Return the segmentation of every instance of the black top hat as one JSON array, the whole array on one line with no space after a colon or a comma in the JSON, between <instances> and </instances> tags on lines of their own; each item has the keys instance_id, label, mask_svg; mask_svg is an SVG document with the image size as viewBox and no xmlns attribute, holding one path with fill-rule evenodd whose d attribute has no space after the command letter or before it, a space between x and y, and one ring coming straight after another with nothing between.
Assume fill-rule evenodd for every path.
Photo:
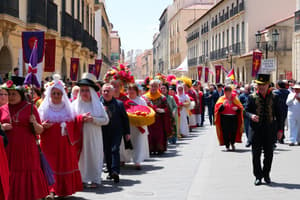
<instances>
[{"instance_id":1,"label":"black top hat","mask_svg":"<svg viewBox=\"0 0 300 200\"><path fill-rule=\"evenodd\" d=\"M261 84L262 85L271 83L270 82L270 74L257 74L257 77L255 81L257 84Z\"/></svg>"},{"instance_id":2,"label":"black top hat","mask_svg":"<svg viewBox=\"0 0 300 200\"><path fill-rule=\"evenodd\" d=\"M99 87L95 84L96 78L93 74L89 73L84 73L81 80L79 80L76 84L76 85L81 86L89 86L95 89L95 91L98 91L99 89Z\"/></svg>"}]
</instances>

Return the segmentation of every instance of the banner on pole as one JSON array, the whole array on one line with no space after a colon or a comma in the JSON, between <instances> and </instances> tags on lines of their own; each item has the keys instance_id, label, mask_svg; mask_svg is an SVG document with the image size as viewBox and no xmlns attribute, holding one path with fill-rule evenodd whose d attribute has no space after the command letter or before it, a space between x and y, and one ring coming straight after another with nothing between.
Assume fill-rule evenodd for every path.
<instances>
[{"instance_id":1,"label":"banner on pole","mask_svg":"<svg viewBox=\"0 0 300 200\"><path fill-rule=\"evenodd\" d=\"M46 39L45 42L45 62L44 71L47 72L54 72L55 70L55 60L56 40L54 39Z\"/></svg>"},{"instance_id":2,"label":"banner on pole","mask_svg":"<svg viewBox=\"0 0 300 200\"><path fill-rule=\"evenodd\" d=\"M22 39L23 55L23 59L25 63L29 63L29 61L31 54L32 50L34 46L35 41L37 41L37 63L38 63L42 62L44 54L44 32L40 31L35 31L33 32L22 32Z\"/></svg>"},{"instance_id":3,"label":"banner on pole","mask_svg":"<svg viewBox=\"0 0 300 200\"><path fill-rule=\"evenodd\" d=\"M220 79L221 71L222 66L220 65L216 65L215 68L215 72L216 74L215 79L216 83L220 83Z\"/></svg>"},{"instance_id":4,"label":"banner on pole","mask_svg":"<svg viewBox=\"0 0 300 200\"><path fill-rule=\"evenodd\" d=\"M202 77L203 66L202 68L202 66L198 66L197 68L198 76L198 80L200 81Z\"/></svg>"},{"instance_id":5,"label":"banner on pole","mask_svg":"<svg viewBox=\"0 0 300 200\"><path fill-rule=\"evenodd\" d=\"M76 81L77 79L78 72L79 62L79 58L71 58L70 71L70 77L72 81Z\"/></svg>"},{"instance_id":6,"label":"banner on pole","mask_svg":"<svg viewBox=\"0 0 300 200\"><path fill-rule=\"evenodd\" d=\"M94 76L95 75L98 81L100 75L102 64L102 59L95 59Z\"/></svg>"},{"instance_id":7,"label":"banner on pole","mask_svg":"<svg viewBox=\"0 0 300 200\"><path fill-rule=\"evenodd\" d=\"M256 76L259 71L261 65L262 53L263 52L258 51L254 51L253 54L252 72L252 77L256 77Z\"/></svg>"},{"instance_id":8,"label":"banner on pole","mask_svg":"<svg viewBox=\"0 0 300 200\"><path fill-rule=\"evenodd\" d=\"M209 69L208 67L205 67L205 83L209 82L208 81Z\"/></svg>"}]
</instances>

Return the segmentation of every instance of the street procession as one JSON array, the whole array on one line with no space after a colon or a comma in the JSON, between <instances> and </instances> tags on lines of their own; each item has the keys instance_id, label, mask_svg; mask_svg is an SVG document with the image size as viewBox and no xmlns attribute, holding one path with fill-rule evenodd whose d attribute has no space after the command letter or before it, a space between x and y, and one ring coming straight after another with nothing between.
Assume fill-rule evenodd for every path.
<instances>
[{"instance_id":1,"label":"street procession","mask_svg":"<svg viewBox=\"0 0 300 200\"><path fill-rule=\"evenodd\" d=\"M151 48L146 50L132 49L125 55L123 48L128 45L125 38L121 41L119 33L109 20L108 10L114 1L90 1L24 0L2 0L0 6L0 200L109 199L205 199L227 199L217 189L227 194L234 191L230 182L240 178L234 176L238 171L246 177L239 180L254 192L257 187L262 195L265 186L274 189L281 187L291 196L290 189L300 189L298 184L278 184L278 175L296 173L285 169L279 173L282 156L296 168L295 154L299 151L300 141L300 74L299 43L291 44L287 39L298 41L300 17L300 1L285 3L279 0L271 1L275 4L270 10L278 14L268 18L256 11L255 0L210 0L200 1L176 0L159 4L164 10L159 10L159 31L154 34ZM170 172L170 182L162 175ZM215 187L216 195L208 194ZM179 192L176 184L180 186L184 194ZM151 187L162 189L150 192ZM25 11L21 8L23 4L29 8ZM138 187L133 183L138 183L146 187ZM219 177L219 173L231 179ZM137 190L127 191L135 186ZM262 20L257 23L255 16ZM267 3L272 0L260 0ZM136 37L137 43L143 43ZM293 160L287 160L293 154Z\"/></svg>"}]
</instances>

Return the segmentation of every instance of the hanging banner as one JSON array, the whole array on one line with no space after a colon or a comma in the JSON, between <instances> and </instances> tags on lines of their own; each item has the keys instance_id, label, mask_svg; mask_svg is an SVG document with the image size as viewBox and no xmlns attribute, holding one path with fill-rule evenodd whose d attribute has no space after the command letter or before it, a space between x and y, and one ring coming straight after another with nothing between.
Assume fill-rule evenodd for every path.
<instances>
[{"instance_id":1,"label":"hanging banner","mask_svg":"<svg viewBox=\"0 0 300 200\"><path fill-rule=\"evenodd\" d=\"M88 67L88 72L94 74L95 69L93 68L95 68L95 64L89 64Z\"/></svg>"},{"instance_id":2,"label":"hanging banner","mask_svg":"<svg viewBox=\"0 0 300 200\"><path fill-rule=\"evenodd\" d=\"M202 66L198 66L197 68L198 76L198 80L201 81L203 68Z\"/></svg>"},{"instance_id":3,"label":"hanging banner","mask_svg":"<svg viewBox=\"0 0 300 200\"><path fill-rule=\"evenodd\" d=\"M205 77L205 83L209 82L208 81L209 69L208 67L205 67L205 75L204 73Z\"/></svg>"},{"instance_id":4,"label":"hanging banner","mask_svg":"<svg viewBox=\"0 0 300 200\"><path fill-rule=\"evenodd\" d=\"M34 46L35 41L37 41L37 63L38 63L42 62L44 54L44 32L38 31L34 31L36 32L22 32L22 41L23 55L23 59L25 63L29 63L30 56L33 48Z\"/></svg>"},{"instance_id":5,"label":"hanging banner","mask_svg":"<svg viewBox=\"0 0 300 200\"><path fill-rule=\"evenodd\" d=\"M56 40L54 39L46 39L45 42L45 62L44 71L47 72L54 72L55 70L55 56L56 44Z\"/></svg>"},{"instance_id":6,"label":"hanging banner","mask_svg":"<svg viewBox=\"0 0 300 200\"><path fill-rule=\"evenodd\" d=\"M286 71L285 74L287 80L292 80L293 79L292 72L293 71Z\"/></svg>"},{"instance_id":7,"label":"hanging banner","mask_svg":"<svg viewBox=\"0 0 300 200\"><path fill-rule=\"evenodd\" d=\"M222 66L220 65L216 65L215 68L215 75L216 73L215 79L216 83L220 83L220 78L221 70Z\"/></svg>"},{"instance_id":8,"label":"hanging banner","mask_svg":"<svg viewBox=\"0 0 300 200\"><path fill-rule=\"evenodd\" d=\"M262 53L263 52L258 51L254 51L253 54L252 72L252 77L256 77L256 76L259 71L261 65Z\"/></svg>"},{"instance_id":9,"label":"hanging banner","mask_svg":"<svg viewBox=\"0 0 300 200\"><path fill-rule=\"evenodd\" d=\"M102 63L102 59L95 59L94 76L95 75L98 81L100 75Z\"/></svg>"},{"instance_id":10,"label":"hanging banner","mask_svg":"<svg viewBox=\"0 0 300 200\"><path fill-rule=\"evenodd\" d=\"M70 71L70 78L72 81L76 81L77 79L78 70L79 64L79 58L71 58Z\"/></svg>"}]
</instances>

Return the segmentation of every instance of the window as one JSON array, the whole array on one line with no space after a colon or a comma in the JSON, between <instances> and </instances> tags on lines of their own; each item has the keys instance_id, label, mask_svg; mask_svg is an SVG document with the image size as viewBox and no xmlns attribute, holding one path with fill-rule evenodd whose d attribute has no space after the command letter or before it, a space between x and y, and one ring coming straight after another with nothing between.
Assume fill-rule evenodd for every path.
<instances>
[{"instance_id":1,"label":"window","mask_svg":"<svg viewBox=\"0 0 300 200\"><path fill-rule=\"evenodd\" d=\"M74 19L75 12L75 8L74 5L75 7L74 2L75 4L74 0L72 0L71 3L71 12Z\"/></svg>"},{"instance_id":2,"label":"window","mask_svg":"<svg viewBox=\"0 0 300 200\"><path fill-rule=\"evenodd\" d=\"M221 33L219 33L219 49L221 49Z\"/></svg>"},{"instance_id":3,"label":"window","mask_svg":"<svg viewBox=\"0 0 300 200\"><path fill-rule=\"evenodd\" d=\"M82 26L84 29L84 23L85 25L84 20L84 8L85 8L84 4L84 0L81 1L81 7L82 11L81 15L82 13L81 21L82 19Z\"/></svg>"},{"instance_id":4,"label":"window","mask_svg":"<svg viewBox=\"0 0 300 200\"><path fill-rule=\"evenodd\" d=\"M212 51L214 51L214 36L212 36Z\"/></svg>"},{"instance_id":5,"label":"window","mask_svg":"<svg viewBox=\"0 0 300 200\"><path fill-rule=\"evenodd\" d=\"M80 20L80 0L77 0L77 19Z\"/></svg>"},{"instance_id":6,"label":"window","mask_svg":"<svg viewBox=\"0 0 300 200\"><path fill-rule=\"evenodd\" d=\"M232 27L231 35L232 34L231 43L233 46L234 42L234 36L235 32L234 31L234 27Z\"/></svg>"},{"instance_id":7,"label":"window","mask_svg":"<svg viewBox=\"0 0 300 200\"><path fill-rule=\"evenodd\" d=\"M240 28L238 23L236 26L236 43L239 43L240 41L240 29L239 31Z\"/></svg>"},{"instance_id":8,"label":"window","mask_svg":"<svg viewBox=\"0 0 300 200\"><path fill-rule=\"evenodd\" d=\"M223 30L222 35L222 48L226 47L225 46L225 32Z\"/></svg>"},{"instance_id":9,"label":"window","mask_svg":"<svg viewBox=\"0 0 300 200\"><path fill-rule=\"evenodd\" d=\"M206 42L206 56L208 56L208 39Z\"/></svg>"},{"instance_id":10,"label":"window","mask_svg":"<svg viewBox=\"0 0 300 200\"><path fill-rule=\"evenodd\" d=\"M241 33L241 41L244 42L245 42L245 26L244 22L242 22Z\"/></svg>"},{"instance_id":11,"label":"window","mask_svg":"<svg viewBox=\"0 0 300 200\"><path fill-rule=\"evenodd\" d=\"M227 44L227 49L229 46L229 29L227 29L226 33L227 31L226 36L227 36L226 40Z\"/></svg>"},{"instance_id":12,"label":"window","mask_svg":"<svg viewBox=\"0 0 300 200\"><path fill-rule=\"evenodd\" d=\"M216 33L215 38L215 49L216 51L218 47L217 44L218 40L217 37L218 37Z\"/></svg>"}]
</instances>

